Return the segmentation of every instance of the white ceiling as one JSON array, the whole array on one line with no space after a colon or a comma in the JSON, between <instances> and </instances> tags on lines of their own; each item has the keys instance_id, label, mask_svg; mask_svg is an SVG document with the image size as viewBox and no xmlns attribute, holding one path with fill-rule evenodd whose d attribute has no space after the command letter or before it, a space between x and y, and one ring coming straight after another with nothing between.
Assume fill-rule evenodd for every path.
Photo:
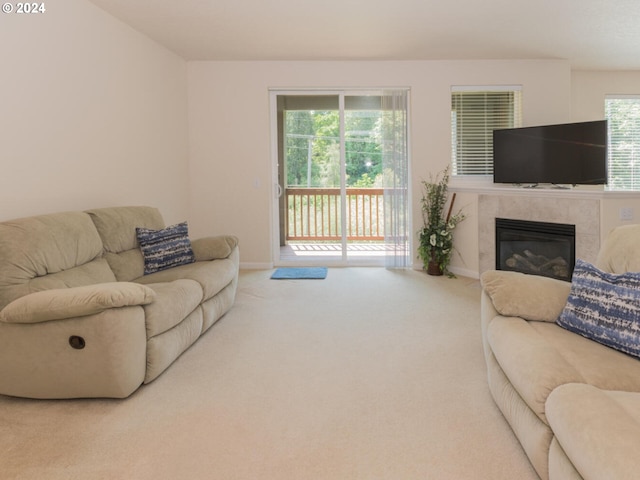
<instances>
[{"instance_id":1,"label":"white ceiling","mask_svg":"<svg viewBox=\"0 0 640 480\"><path fill-rule=\"evenodd\" d=\"M89 0L95 4L188 60L403 60L518 59L567 59L574 69L640 69L640 0L322 0L315 1L305 0Z\"/></svg>"}]
</instances>

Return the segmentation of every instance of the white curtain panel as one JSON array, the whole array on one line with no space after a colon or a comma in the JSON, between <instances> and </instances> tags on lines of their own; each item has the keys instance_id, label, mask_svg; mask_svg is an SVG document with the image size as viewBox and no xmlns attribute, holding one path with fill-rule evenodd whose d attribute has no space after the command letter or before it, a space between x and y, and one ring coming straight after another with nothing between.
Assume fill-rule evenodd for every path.
<instances>
[{"instance_id":1,"label":"white curtain panel","mask_svg":"<svg viewBox=\"0 0 640 480\"><path fill-rule=\"evenodd\" d=\"M405 268L411 266L410 238L409 193L408 123L408 90L404 89L386 90L382 92L383 127L382 128L383 146L385 243L390 247L386 256L386 268Z\"/></svg>"}]
</instances>

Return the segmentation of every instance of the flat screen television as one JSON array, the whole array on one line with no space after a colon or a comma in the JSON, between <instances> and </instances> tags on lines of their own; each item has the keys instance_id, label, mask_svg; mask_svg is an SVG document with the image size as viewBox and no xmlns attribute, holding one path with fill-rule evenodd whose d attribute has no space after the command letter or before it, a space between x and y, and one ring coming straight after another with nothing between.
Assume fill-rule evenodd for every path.
<instances>
[{"instance_id":1,"label":"flat screen television","mask_svg":"<svg viewBox=\"0 0 640 480\"><path fill-rule=\"evenodd\" d=\"M560 186L594 184L607 184L607 120L495 130L493 134L494 176L494 183L521 184L531 186L539 184L552 184Z\"/></svg>"}]
</instances>

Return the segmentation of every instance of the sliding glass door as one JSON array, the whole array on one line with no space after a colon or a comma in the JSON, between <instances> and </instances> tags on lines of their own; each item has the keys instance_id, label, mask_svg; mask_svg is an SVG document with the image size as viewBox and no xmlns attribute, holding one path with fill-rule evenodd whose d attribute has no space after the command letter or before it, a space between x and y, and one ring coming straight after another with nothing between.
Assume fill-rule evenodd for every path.
<instances>
[{"instance_id":1,"label":"sliding glass door","mask_svg":"<svg viewBox=\"0 0 640 480\"><path fill-rule=\"evenodd\" d=\"M385 220L385 197L385 183L389 178L389 172L385 173L385 161L390 122L384 94L380 91L354 92L272 92L272 116L274 128L274 181L275 185L274 206L277 236L274 258L277 264L370 265L384 265L389 252L397 256L397 249L388 243L389 222ZM403 179L405 191L409 181L402 175L394 179L395 200L399 191L397 181Z\"/></svg>"}]
</instances>

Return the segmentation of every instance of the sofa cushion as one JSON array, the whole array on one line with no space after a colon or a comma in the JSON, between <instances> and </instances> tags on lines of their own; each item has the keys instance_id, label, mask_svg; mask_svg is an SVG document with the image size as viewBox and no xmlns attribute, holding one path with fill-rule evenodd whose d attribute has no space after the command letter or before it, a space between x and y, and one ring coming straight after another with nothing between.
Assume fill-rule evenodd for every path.
<instances>
[{"instance_id":1,"label":"sofa cushion","mask_svg":"<svg viewBox=\"0 0 640 480\"><path fill-rule=\"evenodd\" d=\"M481 277L481 283L484 290L490 297L497 312L505 316L516 316L529 320L555 322L565 305L570 288L570 284L559 280L537 275L529 275L518 272L490 270L485 272Z\"/></svg>"},{"instance_id":2,"label":"sofa cushion","mask_svg":"<svg viewBox=\"0 0 640 480\"><path fill-rule=\"evenodd\" d=\"M144 260L137 241L136 227L141 227L153 229L162 229L165 225L159 210L153 207L139 206L130 206L126 207L113 207L89 210L88 213L96 228L104 244L104 255L117 281L132 281L144 274Z\"/></svg>"},{"instance_id":3,"label":"sofa cushion","mask_svg":"<svg viewBox=\"0 0 640 480\"><path fill-rule=\"evenodd\" d=\"M136 233L136 227L140 227L152 229L161 229L165 227L161 214L157 208L141 206L129 206L127 207L113 207L89 210L87 211L96 228L103 243L106 252L117 253L138 248L138 243Z\"/></svg>"},{"instance_id":4,"label":"sofa cushion","mask_svg":"<svg viewBox=\"0 0 640 480\"><path fill-rule=\"evenodd\" d=\"M192 345L199 337L203 331L202 324L202 309L196 309L190 314L180 323L173 328L163 334L154 336L147 341L147 366L144 383L149 383L160 375L172 362Z\"/></svg>"},{"instance_id":5,"label":"sofa cushion","mask_svg":"<svg viewBox=\"0 0 640 480\"><path fill-rule=\"evenodd\" d=\"M181 322L195 309L196 309L202 300L202 289L197 281L186 279L180 279L172 282L147 284L147 286L155 292L155 300L154 302L144 306L147 336L147 338L151 338L159 334L166 332Z\"/></svg>"},{"instance_id":6,"label":"sofa cushion","mask_svg":"<svg viewBox=\"0 0 640 480\"><path fill-rule=\"evenodd\" d=\"M111 282L72 288L53 289L37 292L18 298L5 307L0 313L0 321L7 323L35 323L96 314L111 308L149 304L155 299L155 292L150 288L139 284L127 282Z\"/></svg>"},{"instance_id":7,"label":"sofa cushion","mask_svg":"<svg viewBox=\"0 0 640 480\"><path fill-rule=\"evenodd\" d=\"M507 317L497 316L487 326L487 339L496 360L520 396L540 419L545 422L545 403L549 393L558 386L568 383L589 383L604 389L615 390L640 391L640 362L635 358L592 341L562 328L555 323L528 321L515 317Z\"/></svg>"},{"instance_id":8,"label":"sofa cushion","mask_svg":"<svg viewBox=\"0 0 640 480\"><path fill-rule=\"evenodd\" d=\"M595 266L577 259L567 303L557 322L562 327L603 344L635 356L640 356L640 273L614 274L600 271Z\"/></svg>"},{"instance_id":9,"label":"sofa cushion","mask_svg":"<svg viewBox=\"0 0 640 480\"><path fill-rule=\"evenodd\" d=\"M237 263L232 258L211 261L197 262L164 270L137 278L135 281L144 284L168 282L172 282L179 279L190 279L199 283L203 292L203 300L207 300L215 295L232 282L237 275Z\"/></svg>"},{"instance_id":10,"label":"sofa cushion","mask_svg":"<svg viewBox=\"0 0 640 480\"><path fill-rule=\"evenodd\" d=\"M188 234L188 230L187 221L158 230L137 227L136 230L137 237L144 259L144 273L145 275L170 268L195 262L195 258Z\"/></svg>"},{"instance_id":11,"label":"sofa cushion","mask_svg":"<svg viewBox=\"0 0 640 480\"><path fill-rule=\"evenodd\" d=\"M34 291L32 281L46 278L53 274L58 276L58 282L53 282L55 286L48 288L58 288L114 280L113 274L105 269L107 265L99 260L102 255L102 242L95 227L87 214L80 212L65 212L12 220L0 223L0 309L20 296ZM83 266L93 261L99 261L91 268L77 275L72 272L75 268Z\"/></svg>"},{"instance_id":12,"label":"sofa cushion","mask_svg":"<svg viewBox=\"0 0 640 480\"><path fill-rule=\"evenodd\" d=\"M118 253L105 252L104 256L115 277L118 281L132 281L144 274L144 259L140 247Z\"/></svg>"},{"instance_id":13,"label":"sofa cushion","mask_svg":"<svg viewBox=\"0 0 640 480\"><path fill-rule=\"evenodd\" d=\"M630 479L639 477L640 463L636 450L640 440L640 393L613 391L605 391L590 385L580 384L568 384L555 389L549 396L546 407L548 419L559 444L566 455L579 473L585 478Z\"/></svg>"}]
</instances>

